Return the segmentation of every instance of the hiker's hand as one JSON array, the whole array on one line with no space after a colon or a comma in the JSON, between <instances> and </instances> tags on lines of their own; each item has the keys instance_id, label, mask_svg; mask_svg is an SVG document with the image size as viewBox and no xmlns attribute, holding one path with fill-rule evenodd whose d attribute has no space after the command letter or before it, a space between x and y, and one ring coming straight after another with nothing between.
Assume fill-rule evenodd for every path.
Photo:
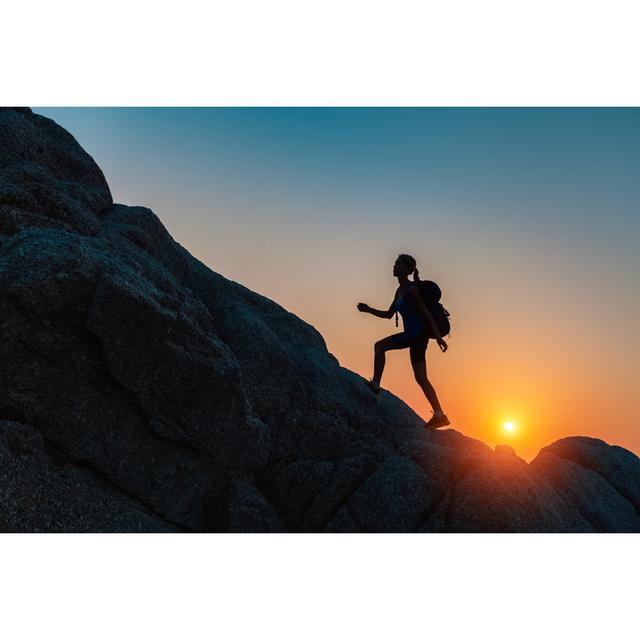
<instances>
[{"instance_id":1,"label":"hiker's hand","mask_svg":"<svg viewBox=\"0 0 640 640\"><path fill-rule=\"evenodd\" d=\"M368 312L370 309L369 305L361 302L357 304L357 306L358 310L362 312Z\"/></svg>"},{"instance_id":2,"label":"hiker's hand","mask_svg":"<svg viewBox=\"0 0 640 640\"><path fill-rule=\"evenodd\" d=\"M448 348L448 346L444 339L441 338L437 340L437 343L443 352L445 352Z\"/></svg>"}]
</instances>

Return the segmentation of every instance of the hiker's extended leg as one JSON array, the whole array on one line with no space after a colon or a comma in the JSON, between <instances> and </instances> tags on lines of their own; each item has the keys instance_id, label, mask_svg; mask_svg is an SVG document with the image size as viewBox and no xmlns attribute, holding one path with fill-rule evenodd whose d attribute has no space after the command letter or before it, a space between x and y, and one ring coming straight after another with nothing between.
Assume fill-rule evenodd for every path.
<instances>
[{"instance_id":1,"label":"hiker's extended leg","mask_svg":"<svg viewBox=\"0 0 640 640\"><path fill-rule=\"evenodd\" d=\"M410 347L410 356L415 378L432 407L434 413L434 417L445 416L435 390L428 379L426 365L426 355L429 339L427 336L421 336L413 341Z\"/></svg>"},{"instance_id":2,"label":"hiker's extended leg","mask_svg":"<svg viewBox=\"0 0 640 640\"><path fill-rule=\"evenodd\" d=\"M405 348L406 347L398 337L403 334L394 334L376 342L374 346L374 366L373 381L378 384L380 383L385 365L386 359L385 355L386 351Z\"/></svg>"},{"instance_id":3,"label":"hiker's extended leg","mask_svg":"<svg viewBox=\"0 0 640 640\"><path fill-rule=\"evenodd\" d=\"M423 425L428 430L432 430L451 424L448 418L443 412L437 397L435 390L427 378L426 365L426 359L421 356L424 352L417 344L412 350L412 364L416 380L422 389L434 410L434 414L430 420Z\"/></svg>"},{"instance_id":4,"label":"hiker's extended leg","mask_svg":"<svg viewBox=\"0 0 640 640\"><path fill-rule=\"evenodd\" d=\"M415 378L417 382L423 391L428 401L432 407L435 413L442 413L442 409L435 390L427 378L426 361L412 361L412 365Z\"/></svg>"}]
</instances>

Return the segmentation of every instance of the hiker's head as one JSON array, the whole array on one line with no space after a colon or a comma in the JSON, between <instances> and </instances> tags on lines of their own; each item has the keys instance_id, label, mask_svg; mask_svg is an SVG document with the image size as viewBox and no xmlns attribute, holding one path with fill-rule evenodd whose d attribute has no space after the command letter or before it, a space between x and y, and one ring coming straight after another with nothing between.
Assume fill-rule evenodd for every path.
<instances>
[{"instance_id":1,"label":"hiker's head","mask_svg":"<svg viewBox=\"0 0 640 640\"><path fill-rule=\"evenodd\" d=\"M418 280L418 272L415 259L411 256L407 254L400 254L394 264L394 276L407 277L413 273L414 275L414 280Z\"/></svg>"}]
</instances>

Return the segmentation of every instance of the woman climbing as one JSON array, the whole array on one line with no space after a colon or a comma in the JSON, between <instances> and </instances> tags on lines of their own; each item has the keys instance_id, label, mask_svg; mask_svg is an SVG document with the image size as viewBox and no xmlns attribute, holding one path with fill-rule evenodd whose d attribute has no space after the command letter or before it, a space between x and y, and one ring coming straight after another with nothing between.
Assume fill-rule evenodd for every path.
<instances>
[{"instance_id":1,"label":"woman climbing","mask_svg":"<svg viewBox=\"0 0 640 640\"><path fill-rule=\"evenodd\" d=\"M384 369L386 351L409 347L410 358L415 378L433 409L434 415L424 426L428 429L434 429L450 424L438 400L435 390L427 378L426 365L426 351L429 339L427 327L431 328L433 335L437 336L436 342L444 353L448 346L441 336L433 317L422 300L416 282L420 279L415 259L408 254L400 254L394 264L393 273L398 279L399 285L392 303L387 311L374 309L365 303L357 303L358 311L366 312L381 318L391 319L396 311L401 313L403 321L404 331L387 337L374 344L374 372L372 380L365 382L375 394L379 394L381 377ZM413 272L414 282L409 282L408 277Z\"/></svg>"}]
</instances>

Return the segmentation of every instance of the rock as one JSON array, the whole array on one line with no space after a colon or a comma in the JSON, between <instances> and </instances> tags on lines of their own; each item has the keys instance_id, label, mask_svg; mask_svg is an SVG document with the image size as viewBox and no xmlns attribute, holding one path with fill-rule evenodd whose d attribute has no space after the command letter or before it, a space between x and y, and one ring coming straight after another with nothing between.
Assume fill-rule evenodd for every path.
<instances>
[{"instance_id":1,"label":"rock","mask_svg":"<svg viewBox=\"0 0 640 640\"><path fill-rule=\"evenodd\" d=\"M495 446L494 450L497 455L512 456L516 456L516 452L511 446L503 444Z\"/></svg>"},{"instance_id":2,"label":"rock","mask_svg":"<svg viewBox=\"0 0 640 640\"><path fill-rule=\"evenodd\" d=\"M44 442L38 431L29 426L9 421L0 421L0 531L5 532L169 532L182 530L163 519L126 494L88 466L75 464L62 453L54 450L46 451Z\"/></svg>"},{"instance_id":3,"label":"rock","mask_svg":"<svg viewBox=\"0 0 640 640\"><path fill-rule=\"evenodd\" d=\"M638 456L621 447L609 445L600 439L585 437L572 437L559 440L541 450L541 454L550 454L562 459L571 461L598 474L635 507L636 512L640 512L640 462ZM535 459L532 464L537 464Z\"/></svg>"},{"instance_id":4,"label":"rock","mask_svg":"<svg viewBox=\"0 0 640 640\"><path fill-rule=\"evenodd\" d=\"M346 507L363 532L403 532L415 530L423 517L428 506L428 484L423 471L415 462L402 456L393 455L383 462L348 499Z\"/></svg>"},{"instance_id":5,"label":"rock","mask_svg":"<svg viewBox=\"0 0 640 640\"><path fill-rule=\"evenodd\" d=\"M111 194L102 172L93 160L77 143L71 135L51 120L24 110L2 108L0 117L0 233L12 234L24 228L39 227L62 229L82 234L93 234L100 228L99 215L112 206Z\"/></svg>"},{"instance_id":6,"label":"rock","mask_svg":"<svg viewBox=\"0 0 640 640\"><path fill-rule=\"evenodd\" d=\"M543 449L531 464L542 476L578 510L584 520L588 522L594 531L609 532L636 532L640 530L640 518L632 503L625 499L613 486L597 473L571 461L554 455L547 448Z\"/></svg>"},{"instance_id":7,"label":"rock","mask_svg":"<svg viewBox=\"0 0 640 640\"><path fill-rule=\"evenodd\" d=\"M536 474L526 462L514 456L494 455L493 457L481 460L477 458L471 461L461 473L451 488L445 523L445 531L460 532L579 532L592 530L590 524L582 518L580 512L542 476Z\"/></svg>"},{"instance_id":8,"label":"rock","mask_svg":"<svg viewBox=\"0 0 640 640\"><path fill-rule=\"evenodd\" d=\"M639 531L640 463L632 453L588 438L568 438L545 448L532 464L524 463L509 446L492 449L451 429L427 432L419 428L423 421L404 402L385 391L376 399L358 375L340 366L320 334L309 324L263 296L210 270L176 243L151 209L114 204L101 170L64 129L28 110L0 109L0 127L0 386L1 528L8 531L545 531Z\"/></svg>"}]
</instances>

